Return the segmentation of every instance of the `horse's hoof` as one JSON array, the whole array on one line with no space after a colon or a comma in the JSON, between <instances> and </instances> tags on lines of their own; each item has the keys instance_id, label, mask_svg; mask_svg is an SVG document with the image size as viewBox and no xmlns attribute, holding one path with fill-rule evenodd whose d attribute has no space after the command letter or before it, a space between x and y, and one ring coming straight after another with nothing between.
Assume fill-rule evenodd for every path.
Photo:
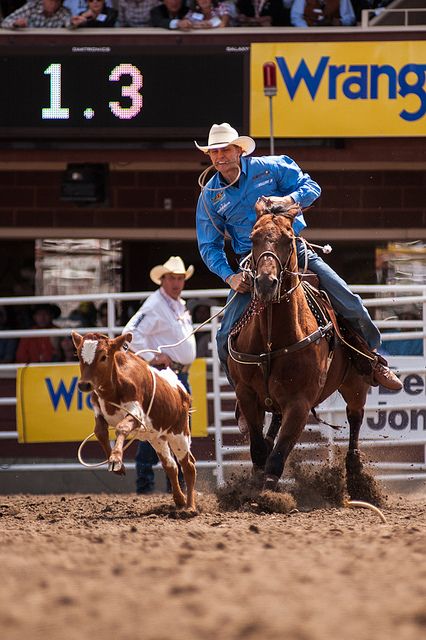
<instances>
[{"instance_id":1,"label":"horse's hoof","mask_svg":"<svg viewBox=\"0 0 426 640\"><path fill-rule=\"evenodd\" d=\"M278 482L279 478L275 476L267 476L265 479L263 487L264 490L276 491L277 490Z\"/></svg>"},{"instance_id":2,"label":"horse's hoof","mask_svg":"<svg viewBox=\"0 0 426 640\"><path fill-rule=\"evenodd\" d=\"M348 450L346 457L346 469L348 474L361 474L363 467L361 456L361 452L358 448L353 450Z\"/></svg>"},{"instance_id":3,"label":"horse's hoof","mask_svg":"<svg viewBox=\"0 0 426 640\"><path fill-rule=\"evenodd\" d=\"M173 495L173 499L176 507L178 509L182 509L186 507L186 500L183 494L182 495L182 496Z\"/></svg>"},{"instance_id":4,"label":"horse's hoof","mask_svg":"<svg viewBox=\"0 0 426 640\"><path fill-rule=\"evenodd\" d=\"M123 473L123 466L121 461L113 460L110 459L108 465L108 471L118 473Z\"/></svg>"}]
</instances>

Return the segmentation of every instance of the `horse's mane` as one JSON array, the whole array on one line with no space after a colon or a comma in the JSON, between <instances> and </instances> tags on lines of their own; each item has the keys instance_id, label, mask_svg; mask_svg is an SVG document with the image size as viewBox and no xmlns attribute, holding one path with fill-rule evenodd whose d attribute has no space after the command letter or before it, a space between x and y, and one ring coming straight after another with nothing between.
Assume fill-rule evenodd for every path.
<instances>
[{"instance_id":1,"label":"horse's mane","mask_svg":"<svg viewBox=\"0 0 426 640\"><path fill-rule=\"evenodd\" d=\"M251 240L262 235L268 236L268 239L272 242L276 241L286 232L292 233L292 228L293 216L287 213L285 208L280 205L275 205L270 209L279 209L279 211L266 211L259 216L254 226L250 236Z\"/></svg>"}]
</instances>

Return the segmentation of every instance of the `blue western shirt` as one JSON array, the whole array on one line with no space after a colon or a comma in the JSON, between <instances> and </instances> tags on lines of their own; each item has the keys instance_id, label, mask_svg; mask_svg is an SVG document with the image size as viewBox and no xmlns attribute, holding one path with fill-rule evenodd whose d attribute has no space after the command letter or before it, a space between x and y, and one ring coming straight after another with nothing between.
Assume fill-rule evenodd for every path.
<instances>
[{"instance_id":1,"label":"blue western shirt","mask_svg":"<svg viewBox=\"0 0 426 640\"><path fill-rule=\"evenodd\" d=\"M237 185L226 188L227 184L218 172L211 178L199 197L196 212L196 224L199 249L203 260L210 270L224 280L234 272L229 265L224 248L224 233L227 232L230 238L233 251L239 256L248 254L251 250L250 234L256 220L255 203L260 196L290 196L303 207L307 207L319 197L321 190L318 184L314 181L289 157L285 156L255 157L241 157L241 173ZM293 227L297 235L306 225L303 215L299 214L295 219Z\"/></svg>"}]
</instances>

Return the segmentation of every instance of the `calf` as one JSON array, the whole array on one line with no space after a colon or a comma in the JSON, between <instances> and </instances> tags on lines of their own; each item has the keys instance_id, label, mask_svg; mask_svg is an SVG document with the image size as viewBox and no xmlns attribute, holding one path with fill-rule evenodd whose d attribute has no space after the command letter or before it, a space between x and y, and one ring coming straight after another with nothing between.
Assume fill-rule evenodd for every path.
<instances>
[{"instance_id":1,"label":"calf","mask_svg":"<svg viewBox=\"0 0 426 640\"><path fill-rule=\"evenodd\" d=\"M194 490L196 475L195 460L190 450L191 438L189 424L190 397L176 377L166 377L130 351L124 349L124 345L132 340L131 332L113 339L98 333L89 333L84 336L72 331L72 338L77 351L81 374L78 384L80 391L90 392L95 414L95 434L108 458L108 469L118 474L124 474L123 447L125 439L133 432L139 440L148 440L156 451L171 484L175 503L179 507L195 510L195 495ZM187 489L186 500L179 483L177 464L173 457L172 451L181 465ZM111 449L108 433L108 426L114 427L116 432L115 446Z\"/></svg>"}]
</instances>

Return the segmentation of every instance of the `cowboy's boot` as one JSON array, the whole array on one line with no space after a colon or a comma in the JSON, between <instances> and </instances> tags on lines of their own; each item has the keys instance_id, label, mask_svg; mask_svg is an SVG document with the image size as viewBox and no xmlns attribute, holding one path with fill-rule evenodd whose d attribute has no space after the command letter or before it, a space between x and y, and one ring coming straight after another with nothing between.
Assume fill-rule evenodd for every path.
<instances>
[{"instance_id":1,"label":"cowboy's boot","mask_svg":"<svg viewBox=\"0 0 426 640\"><path fill-rule=\"evenodd\" d=\"M380 354L376 354L376 360L372 365L371 386L376 386L380 385L390 390L398 391L402 389L403 385L399 378L397 377L389 367L387 362Z\"/></svg>"}]
</instances>

